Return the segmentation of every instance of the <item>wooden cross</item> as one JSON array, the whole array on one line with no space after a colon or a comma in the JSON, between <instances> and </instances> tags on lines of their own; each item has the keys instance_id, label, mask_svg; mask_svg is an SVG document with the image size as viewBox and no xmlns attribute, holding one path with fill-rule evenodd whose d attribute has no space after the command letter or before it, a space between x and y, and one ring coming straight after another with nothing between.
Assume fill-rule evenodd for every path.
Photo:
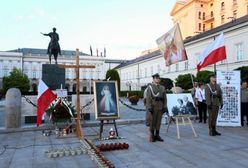
<instances>
[{"instance_id":1,"label":"wooden cross","mask_svg":"<svg viewBox=\"0 0 248 168\"><path fill-rule=\"evenodd\" d=\"M78 138L84 138L84 134L81 127L80 118L81 120L80 113L80 74L79 76L80 72L80 68L95 68L95 66L93 65L86 66L84 65L80 65L79 62L79 49L76 49L76 65L59 65L60 68L74 68L76 72L76 92L77 98L76 107L77 115L76 122L77 120L76 125L76 133Z\"/></svg>"}]
</instances>

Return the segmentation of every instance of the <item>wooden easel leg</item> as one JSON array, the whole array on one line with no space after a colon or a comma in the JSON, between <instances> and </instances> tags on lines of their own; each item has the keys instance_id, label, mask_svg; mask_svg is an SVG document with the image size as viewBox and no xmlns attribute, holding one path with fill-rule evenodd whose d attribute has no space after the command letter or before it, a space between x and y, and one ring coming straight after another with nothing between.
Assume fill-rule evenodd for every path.
<instances>
[{"instance_id":1,"label":"wooden easel leg","mask_svg":"<svg viewBox=\"0 0 248 168\"><path fill-rule=\"evenodd\" d=\"M114 125L116 133L117 138L118 136L118 132L115 120L113 120Z\"/></svg>"},{"instance_id":2,"label":"wooden easel leg","mask_svg":"<svg viewBox=\"0 0 248 168\"><path fill-rule=\"evenodd\" d=\"M177 138L180 139L179 125L178 118L179 117L176 117L176 121L177 131Z\"/></svg>"},{"instance_id":3,"label":"wooden easel leg","mask_svg":"<svg viewBox=\"0 0 248 168\"><path fill-rule=\"evenodd\" d=\"M104 121L102 119L100 122L100 130L99 139L103 138L102 137L103 127Z\"/></svg>"},{"instance_id":4,"label":"wooden easel leg","mask_svg":"<svg viewBox=\"0 0 248 168\"><path fill-rule=\"evenodd\" d=\"M189 123L192 129L194 136L197 137L197 135L194 128L192 123L190 119L190 117L187 117Z\"/></svg>"},{"instance_id":5,"label":"wooden easel leg","mask_svg":"<svg viewBox=\"0 0 248 168\"><path fill-rule=\"evenodd\" d=\"M167 127L167 132L168 132L170 125L173 120L172 121L172 117L169 117L169 121Z\"/></svg>"}]
</instances>

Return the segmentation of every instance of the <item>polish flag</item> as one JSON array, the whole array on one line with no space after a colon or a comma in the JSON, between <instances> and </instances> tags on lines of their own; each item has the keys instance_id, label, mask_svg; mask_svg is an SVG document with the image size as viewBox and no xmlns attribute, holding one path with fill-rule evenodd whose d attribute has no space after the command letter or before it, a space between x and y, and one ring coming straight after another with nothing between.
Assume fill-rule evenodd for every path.
<instances>
[{"instance_id":1,"label":"polish flag","mask_svg":"<svg viewBox=\"0 0 248 168\"><path fill-rule=\"evenodd\" d=\"M51 103L51 102L57 98L57 97L48 87L41 79L38 86L38 90L37 107L37 127L41 124L42 120L42 117L44 113L47 108Z\"/></svg>"},{"instance_id":2,"label":"polish flag","mask_svg":"<svg viewBox=\"0 0 248 168\"><path fill-rule=\"evenodd\" d=\"M226 50L224 42L224 36L222 32L216 39L216 40L207 47L198 57L197 71L201 71L199 70L207 66L223 60L226 59Z\"/></svg>"}]
</instances>

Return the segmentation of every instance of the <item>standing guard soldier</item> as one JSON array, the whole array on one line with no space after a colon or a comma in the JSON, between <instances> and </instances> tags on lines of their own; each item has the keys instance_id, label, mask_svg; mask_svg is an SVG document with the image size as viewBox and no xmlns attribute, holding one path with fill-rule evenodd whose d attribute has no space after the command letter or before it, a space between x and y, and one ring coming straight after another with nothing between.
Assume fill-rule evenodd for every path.
<instances>
[{"instance_id":1,"label":"standing guard soldier","mask_svg":"<svg viewBox=\"0 0 248 168\"><path fill-rule=\"evenodd\" d=\"M146 101L146 106L149 112L150 138L150 142L160 141L164 141L160 136L159 134L162 117L165 112L168 111L167 108L166 94L164 86L160 85L160 78L159 74L155 74L151 76L153 77L153 83L148 86Z\"/></svg>"},{"instance_id":2,"label":"standing guard soldier","mask_svg":"<svg viewBox=\"0 0 248 168\"><path fill-rule=\"evenodd\" d=\"M210 77L210 81L207 85L205 89L205 95L207 107L208 112L209 116L208 120L209 128L209 134L210 136L214 136L218 135L218 136L222 135L220 133L216 131L216 122L218 114L219 108L221 107L222 109L223 105L222 92L220 87L216 82L216 78L215 74L211 74Z\"/></svg>"}]
</instances>

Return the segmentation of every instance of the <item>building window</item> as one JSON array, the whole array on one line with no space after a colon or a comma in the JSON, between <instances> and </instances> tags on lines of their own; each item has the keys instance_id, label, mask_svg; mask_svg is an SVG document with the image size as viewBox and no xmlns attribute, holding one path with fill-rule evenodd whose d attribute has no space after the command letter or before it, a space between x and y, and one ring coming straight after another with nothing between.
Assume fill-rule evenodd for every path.
<instances>
[{"instance_id":1,"label":"building window","mask_svg":"<svg viewBox=\"0 0 248 168\"><path fill-rule=\"evenodd\" d=\"M199 12L198 15L198 19L201 19L201 12Z\"/></svg>"},{"instance_id":2,"label":"building window","mask_svg":"<svg viewBox=\"0 0 248 168\"><path fill-rule=\"evenodd\" d=\"M211 3L210 5L212 8L213 4L213 3Z\"/></svg>"},{"instance_id":3,"label":"building window","mask_svg":"<svg viewBox=\"0 0 248 168\"><path fill-rule=\"evenodd\" d=\"M151 75L155 74L153 72L153 67L150 68Z\"/></svg>"},{"instance_id":4,"label":"building window","mask_svg":"<svg viewBox=\"0 0 248 168\"><path fill-rule=\"evenodd\" d=\"M237 4L237 0L233 0L233 5L236 6Z\"/></svg>"},{"instance_id":5,"label":"building window","mask_svg":"<svg viewBox=\"0 0 248 168\"><path fill-rule=\"evenodd\" d=\"M159 64L158 66L157 64L157 72L160 74L161 69Z\"/></svg>"},{"instance_id":6,"label":"building window","mask_svg":"<svg viewBox=\"0 0 248 168\"><path fill-rule=\"evenodd\" d=\"M203 4L201 4L201 7L203 7Z\"/></svg>"},{"instance_id":7,"label":"building window","mask_svg":"<svg viewBox=\"0 0 248 168\"><path fill-rule=\"evenodd\" d=\"M189 64L189 62L187 61L185 61L185 70L188 70Z\"/></svg>"},{"instance_id":8,"label":"building window","mask_svg":"<svg viewBox=\"0 0 248 168\"><path fill-rule=\"evenodd\" d=\"M205 20L205 12L203 12L203 20Z\"/></svg>"},{"instance_id":9,"label":"building window","mask_svg":"<svg viewBox=\"0 0 248 168\"><path fill-rule=\"evenodd\" d=\"M214 25L213 27L213 23L211 23L211 27L209 28L213 29Z\"/></svg>"},{"instance_id":10,"label":"building window","mask_svg":"<svg viewBox=\"0 0 248 168\"><path fill-rule=\"evenodd\" d=\"M247 15L248 13L248 4L247 6Z\"/></svg>"},{"instance_id":11,"label":"building window","mask_svg":"<svg viewBox=\"0 0 248 168\"><path fill-rule=\"evenodd\" d=\"M176 72L179 71L179 65L180 64L176 63Z\"/></svg>"},{"instance_id":12,"label":"building window","mask_svg":"<svg viewBox=\"0 0 248 168\"><path fill-rule=\"evenodd\" d=\"M205 24L203 24L203 31L205 31Z\"/></svg>"},{"instance_id":13,"label":"building window","mask_svg":"<svg viewBox=\"0 0 248 168\"><path fill-rule=\"evenodd\" d=\"M36 78L36 71L33 71L33 73L32 78Z\"/></svg>"},{"instance_id":14,"label":"building window","mask_svg":"<svg viewBox=\"0 0 248 168\"><path fill-rule=\"evenodd\" d=\"M225 22L225 16L223 14L221 17L221 24L224 24Z\"/></svg>"},{"instance_id":15,"label":"building window","mask_svg":"<svg viewBox=\"0 0 248 168\"><path fill-rule=\"evenodd\" d=\"M198 26L198 30L201 31L201 23L199 23Z\"/></svg>"},{"instance_id":16,"label":"building window","mask_svg":"<svg viewBox=\"0 0 248 168\"><path fill-rule=\"evenodd\" d=\"M237 43L239 44L235 44L235 49L237 61L242 61L243 59L244 54L243 43Z\"/></svg>"},{"instance_id":17,"label":"building window","mask_svg":"<svg viewBox=\"0 0 248 168\"><path fill-rule=\"evenodd\" d=\"M171 70L171 66L168 66L168 72L172 71Z\"/></svg>"},{"instance_id":18,"label":"building window","mask_svg":"<svg viewBox=\"0 0 248 168\"><path fill-rule=\"evenodd\" d=\"M143 77L142 74L142 70L140 68L140 72L139 76L142 77Z\"/></svg>"},{"instance_id":19,"label":"building window","mask_svg":"<svg viewBox=\"0 0 248 168\"><path fill-rule=\"evenodd\" d=\"M147 77L147 68L145 68L145 77Z\"/></svg>"},{"instance_id":20,"label":"building window","mask_svg":"<svg viewBox=\"0 0 248 168\"><path fill-rule=\"evenodd\" d=\"M221 10L224 10L225 8L225 3L223 1L221 4Z\"/></svg>"},{"instance_id":21,"label":"building window","mask_svg":"<svg viewBox=\"0 0 248 168\"><path fill-rule=\"evenodd\" d=\"M212 10L210 16L211 14L211 19L214 15L213 11Z\"/></svg>"},{"instance_id":22,"label":"building window","mask_svg":"<svg viewBox=\"0 0 248 168\"><path fill-rule=\"evenodd\" d=\"M233 18L236 19L237 17L237 10L234 10L233 13Z\"/></svg>"}]
</instances>

